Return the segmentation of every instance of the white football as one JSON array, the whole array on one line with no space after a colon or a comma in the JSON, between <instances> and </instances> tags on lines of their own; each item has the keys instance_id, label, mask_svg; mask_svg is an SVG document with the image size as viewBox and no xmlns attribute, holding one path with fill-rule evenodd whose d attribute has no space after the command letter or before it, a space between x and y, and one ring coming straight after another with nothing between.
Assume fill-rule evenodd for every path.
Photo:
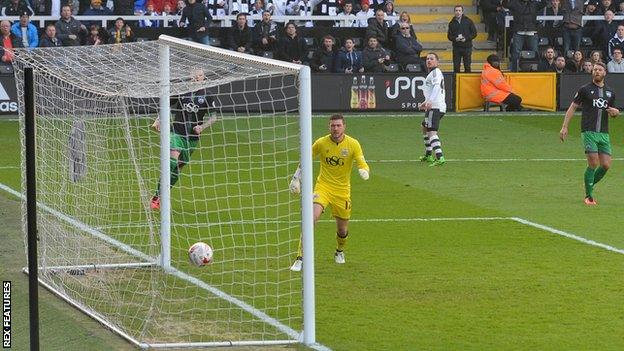
<instances>
[{"instance_id":1,"label":"white football","mask_svg":"<svg viewBox=\"0 0 624 351\"><path fill-rule=\"evenodd\" d=\"M211 246L203 242L197 242L190 247L188 251L189 259L192 264L199 267L213 263L213 250Z\"/></svg>"}]
</instances>

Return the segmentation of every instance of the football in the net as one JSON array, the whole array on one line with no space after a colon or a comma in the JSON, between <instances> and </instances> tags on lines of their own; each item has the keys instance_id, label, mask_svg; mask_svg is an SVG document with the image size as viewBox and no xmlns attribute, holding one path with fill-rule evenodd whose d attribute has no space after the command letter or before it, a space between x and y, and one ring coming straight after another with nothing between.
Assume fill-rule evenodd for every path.
<instances>
[{"instance_id":1,"label":"football in the net","mask_svg":"<svg viewBox=\"0 0 624 351\"><path fill-rule=\"evenodd\" d=\"M189 259L192 264L199 267L213 263L213 250L211 246L203 242L197 242L190 247L188 251Z\"/></svg>"}]
</instances>

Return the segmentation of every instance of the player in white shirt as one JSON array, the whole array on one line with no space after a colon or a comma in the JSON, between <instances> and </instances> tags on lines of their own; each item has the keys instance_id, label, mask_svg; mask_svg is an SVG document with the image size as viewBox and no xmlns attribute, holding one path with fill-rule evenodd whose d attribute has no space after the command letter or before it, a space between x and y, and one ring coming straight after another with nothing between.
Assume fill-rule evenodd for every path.
<instances>
[{"instance_id":1,"label":"player in white shirt","mask_svg":"<svg viewBox=\"0 0 624 351\"><path fill-rule=\"evenodd\" d=\"M426 59L426 66L429 71L423 86L423 90L425 101L419 104L419 109L425 111L425 118L422 123L423 136L425 147L425 155L419 159L423 162L429 162L431 166L442 166L445 162L438 134L439 124L446 111L444 78L442 72L439 68L439 59L437 53L428 53Z\"/></svg>"}]
</instances>

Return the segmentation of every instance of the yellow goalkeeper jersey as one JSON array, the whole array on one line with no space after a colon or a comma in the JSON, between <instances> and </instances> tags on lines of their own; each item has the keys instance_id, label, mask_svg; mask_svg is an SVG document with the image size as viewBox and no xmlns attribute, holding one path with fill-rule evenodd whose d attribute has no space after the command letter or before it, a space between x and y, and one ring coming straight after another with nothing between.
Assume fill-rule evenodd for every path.
<instances>
[{"instance_id":1,"label":"yellow goalkeeper jersey","mask_svg":"<svg viewBox=\"0 0 624 351\"><path fill-rule=\"evenodd\" d=\"M315 141L312 147L313 158L318 158L320 162L320 171L317 180L316 187L321 187L335 195L350 196L350 179L353 162L356 162L358 169L365 169L369 172L369 167L365 160L361 146L357 140L345 134L343 140L338 143L334 142L329 135L320 138Z\"/></svg>"}]
</instances>

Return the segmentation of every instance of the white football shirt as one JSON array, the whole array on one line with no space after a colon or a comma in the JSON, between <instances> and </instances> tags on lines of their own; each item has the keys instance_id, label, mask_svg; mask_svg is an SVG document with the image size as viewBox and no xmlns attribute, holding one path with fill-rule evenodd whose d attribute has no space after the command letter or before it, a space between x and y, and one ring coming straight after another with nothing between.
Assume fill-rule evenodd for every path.
<instances>
[{"instance_id":1,"label":"white football shirt","mask_svg":"<svg viewBox=\"0 0 624 351\"><path fill-rule=\"evenodd\" d=\"M425 83L423 87L423 92L425 97L425 101L430 101L432 104L432 109L439 109L441 113L446 113L445 93L444 78L440 68L436 68L431 70L425 79ZM436 93L433 88L438 87L436 97L431 95Z\"/></svg>"}]
</instances>

